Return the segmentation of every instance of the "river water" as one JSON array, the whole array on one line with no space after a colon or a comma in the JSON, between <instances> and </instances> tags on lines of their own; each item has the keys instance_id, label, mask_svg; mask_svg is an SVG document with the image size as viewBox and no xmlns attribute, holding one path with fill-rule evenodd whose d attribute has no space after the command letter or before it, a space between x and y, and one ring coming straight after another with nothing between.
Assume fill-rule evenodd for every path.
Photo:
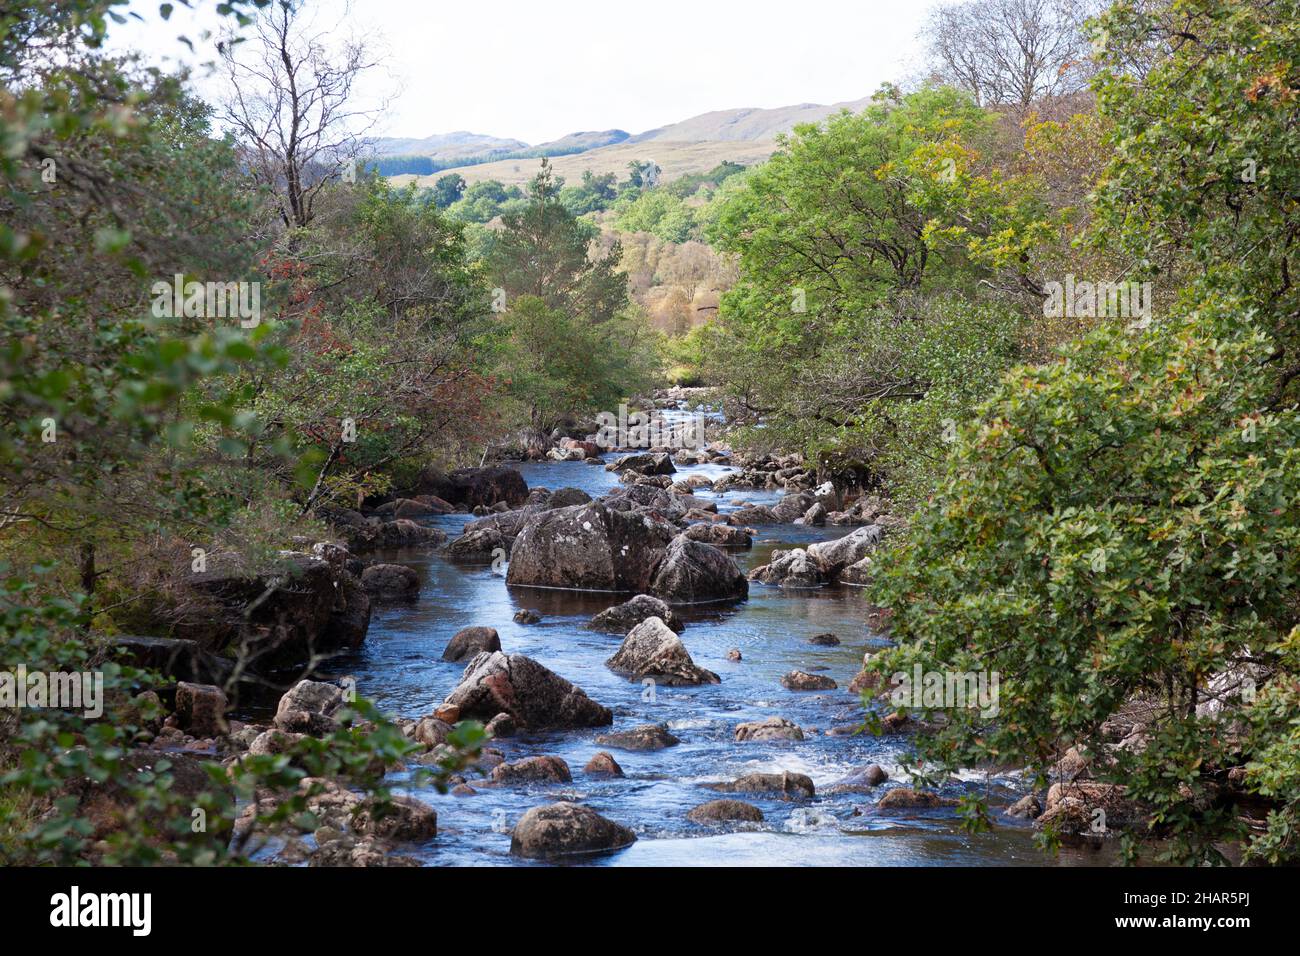
<instances>
[{"instance_id":1,"label":"river water","mask_svg":"<svg viewBox=\"0 0 1300 956\"><path fill-rule=\"evenodd\" d=\"M571 862L586 865L861 865L1088 864L1105 862L1092 850L1065 850L1053 860L1034 847L1029 825L1000 816L992 833L967 835L950 809L876 812L869 794L822 795L822 790L855 769L878 762L895 781L906 781L898 764L908 745L905 736L825 735L827 728L854 722L860 702L844 689L859 669L865 648L886 643L864 625L865 601L859 589L786 590L752 583L748 600L736 606L679 609L687 625L682 637L696 663L721 675L720 685L655 689L652 695L603 666L622 638L584 628L594 614L628 596L514 588L488 566L454 565L427 551L387 551L374 559L407 564L424 579L418 602L376 606L365 646L336 670L356 677L358 691L395 716L426 716L458 683L465 664L441 662L443 648L457 629L482 624L498 630L504 652L530 656L575 683L614 712L613 728L530 734L493 743L512 761L546 753L565 759L575 778L568 785L483 787L474 796L441 795L428 786L412 787L410 773L390 776L395 791L414 794L438 810L439 835L425 846L402 849L429 865L539 865L509 855L509 830L529 807L573 797L635 831L639 840L626 850ZM704 827L685 819L690 808L721 795L701 785L781 769L807 774L819 790L813 801L790 802L758 794L739 795L764 812L764 823ZM519 466L529 487L577 487L596 497L618 485L615 474L582 462L542 462ZM745 571L765 562L773 549L837 537L852 528L759 527L753 550L731 552ZM655 752L629 752L596 745L595 735L648 722L665 723L682 743ZM776 715L786 717L805 729L804 742L734 742L736 724ZM1017 778L973 776L944 788L945 796L984 790L996 806L1019 797ZM791 692L781 687L780 677L793 669L828 674L841 686L836 692ZM741 489L714 496L706 487L695 494L715 501L724 513L742 501L772 504L782 492ZM621 779L588 776L581 769L596 751L608 748L627 775ZM716 465L678 466L676 479L699 473L716 479L731 469ZM470 517L450 514L429 522L454 537ZM519 625L511 618L526 607L544 615L539 624ZM829 631L841 638L838 647L812 646L807 639ZM741 662L726 660L730 648L740 649Z\"/></svg>"}]
</instances>

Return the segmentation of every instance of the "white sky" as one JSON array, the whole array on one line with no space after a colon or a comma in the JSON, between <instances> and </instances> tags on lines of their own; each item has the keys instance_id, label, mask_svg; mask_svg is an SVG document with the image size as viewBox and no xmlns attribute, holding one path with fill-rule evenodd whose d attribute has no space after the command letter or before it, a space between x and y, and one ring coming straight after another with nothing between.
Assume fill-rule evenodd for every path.
<instances>
[{"instance_id":1,"label":"white sky","mask_svg":"<svg viewBox=\"0 0 1300 956\"><path fill-rule=\"evenodd\" d=\"M386 73L369 79L363 91L372 98L386 89L399 90L373 134L420 137L459 129L539 143L579 130L620 128L636 133L712 110L846 101L869 95L884 81L900 81L920 67L917 31L934 0L660 0L639 3L628 0L499 0L481 4L435 0L355 0L349 13L344 0L308 0L319 25L372 36L384 54ZM215 59L214 41L198 42L201 30L216 25L215 0L195 0L197 15L178 5L169 23L159 18L157 0L132 0L129 8L147 19L112 28L111 47L146 51L155 62L167 56L197 65ZM214 96L218 87L200 77L195 81L201 93ZM194 57L175 38L183 33L195 42Z\"/></svg>"}]
</instances>

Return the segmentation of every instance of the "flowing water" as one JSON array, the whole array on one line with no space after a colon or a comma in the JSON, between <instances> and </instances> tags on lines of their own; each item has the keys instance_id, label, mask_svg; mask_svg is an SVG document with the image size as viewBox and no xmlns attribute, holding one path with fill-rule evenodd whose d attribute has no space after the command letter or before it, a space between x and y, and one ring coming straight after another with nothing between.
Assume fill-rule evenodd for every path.
<instances>
[{"instance_id":1,"label":"flowing water","mask_svg":"<svg viewBox=\"0 0 1300 956\"><path fill-rule=\"evenodd\" d=\"M409 773L391 776L395 791L413 793L438 810L440 832L433 842L408 852L430 865L537 865L509 855L509 830L528 808L564 797L576 798L637 832L638 842L621 852L576 861L588 865L851 865L1036 864L1053 862L1034 847L1028 826L999 816L994 832L973 836L962 831L952 809L874 812L869 794L822 795L821 791L856 768L877 762L899 781L906 737L825 734L826 729L858 721L860 702L844 689L860 668L864 649L886 643L864 626L865 600L857 588L789 590L753 584L747 601L728 607L695 606L679 611L688 625L682 637L696 662L720 675L720 685L649 690L613 674L603 665L622 639L583 627L595 613L629 596L506 587L503 573L484 566L454 565L427 551L388 551L374 557L415 567L424 581L418 602L377 605L364 647L335 672L356 677L358 691L395 716L426 716L457 685L465 664L441 662L442 650L455 631L472 624L497 628L504 652L530 656L573 682L614 712L613 728L528 734L495 743L511 761L543 753L561 756L575 777L568 785L482 787L472 796L439 795L431 786L413 787ZM808 774L820 792L813 801L792 802L758 794L739 795L762 809L765 822L710 828L686 820L687 810L720 795L701 785L754 772L785 770ZM544 462L519 466L529 487L577 487L596 497L617 486L615 474L582 462ZM745 571L765 562L771 550L833 538L852 529L780 525L759 528L752 550L732 552ZM597 734L648 722L665 723L682 743L655 752L629 752L595 745ZM775 715L786 717L806 730L804 742L734 742L734 725ZM980 789L999 805L1019 797L1016 777L972 778L945 788L948 797ZM841 687L835 692L791 692L780 686L781 676L794 669L831 675ZM715 497L707 488L696 492L727 512L742 502L774 504L781 492L738 489ZM596 751L608 748L627 775L622 780L590 776L581 769ZM1065 851L1056 862L1085 865L1103 860L1091 850ZM455 536L470 517L450 514L429 522ZM717 479L728 467L680 466L676 479L699 473ZM516 624L512 615L526 607L544 615L537 625ZM840 637L841 646L815 646L807 639L828 631ZM732 647L742 652L740 663L726 660Z\"/></svg>"}]
</instances>

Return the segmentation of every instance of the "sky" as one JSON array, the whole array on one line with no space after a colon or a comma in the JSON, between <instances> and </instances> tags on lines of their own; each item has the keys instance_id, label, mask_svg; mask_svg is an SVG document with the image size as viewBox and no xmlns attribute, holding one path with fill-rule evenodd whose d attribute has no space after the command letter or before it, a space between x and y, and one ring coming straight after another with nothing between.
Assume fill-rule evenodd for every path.
<instances>
[{"instance_id":1,"label":"sky","mask_svg":"<svg viewBox=\"0 0 1300 956\"><path fill-rule=\"evenodd\" d=\"M933 0L570 0L496 0L455 4L434 0L307 0L306 10L332 36L365 35L375 47L385 67L367 78L360 91L369 103L388 102L372 134L419 137L461 129L538 144L576 131L621 128L633 134L713 110L848 101L870 95L885 81L901 81L920 69L918 31ZM157 0L131 0L129 9L145 19L112 28L110 47L143 52L153 62L184 62L197 69L195 83L202 95L213 96L220 90L216 78L203 76L202 64L215 60L215 39L200 41L200 33L223 21L215 13L215 0L193 0L197 12L177 6L169 21L160 19ZM185 34L196 44L194 56L175 38Z\"/></svg>"}]
</instances>

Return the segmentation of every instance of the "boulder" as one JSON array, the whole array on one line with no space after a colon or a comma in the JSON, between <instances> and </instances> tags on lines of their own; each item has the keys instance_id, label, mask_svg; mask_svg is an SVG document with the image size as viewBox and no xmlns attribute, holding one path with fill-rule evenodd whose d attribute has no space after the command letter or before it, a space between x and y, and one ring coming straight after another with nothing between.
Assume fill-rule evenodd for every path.
<instances>
[{"instance_id":1,"label":"boulder","mask_svg":"<svg viewBox=\"0 0 1300 956\"><path fill-rule=\"evenodd\" d=\"M553 492L547 502L547 509L568 507L589 503L593 500L588 493L577 488L569 487L564 487Z\"/></svg>"},{"instance_id":2,"label":"boulder","mask_svg":"<svg viewBox=\"0 0 1300 956\"><path fill-rule=\"evenodd\" d=\"M670 733L664 724L642 724L623 731L599 735L595 742L600 745L635 751L650 751L663 749L680 743L680 739Z\"/></svg>"},{"instance_id":3,"label":"boulder","mask_svg":"<svg viewBox=\"0 0 1300 956\"><path fill-rule=\"evenodd\" d=\"M687 815L687 819L694 823L703 824L733 821L760 822L764 819L761 809L751 804L732 799L716 799L693 808Z\"/></svg>"},{"instance_id":4,"label":"boulder","mask_svg":"<svg viewBox=\"0 0 1300 956\"><path fill-rule=\"evenodd\" d=\"M516 623L526 625L530 625L540 623L544 617L538 612L531 609L521 609L514 614L512 619Z\"/></svg>"},{"instance_id":5,"label":"boulder","mask_svg":"<svg viewBox=\"0 0 1300 956\"><path fill-rule=\"evenodd\" d=\"M752 548L753 538L747 529L722 523L697 523L689 526L682 532L683 536L689 539L717 547L742 548Z\"/></svg>"},{"instance_id":6,"label":"boulder","mask_svg":"<svg viewBox=\"0 0 1300 956\"><path fill-rule=\"evenodd\" d=\"M785 718L774 716L760 721L741 723L735 728L735 741L741 741L804 740L804 734L797 725Z\"/></svg>"},{"instance_id":7,"label":"boulder","mask_svg":"<svg viewBox=\"0 0 1300 956\"><path fill-rule=\"evenodd\" d=\"M679 535L668 545L649 589L653 594L673 604L682 604L740 600L748 596L748 583L744 574L732 558L717 548Z\"/></svg>"},{"instance_id":8,"label":"boulder","mask_svg":"<svg viewBox=\"0 0 1300 956\"><path fill-rule=\"evenodd\" d=\"M837 579L840 584L858 587L864 587L872 583L874 565L871 557L867 556L856 562L849 565L840 571Z\"/></svg>"},{"instance_id":9,"label":"boulder","mask_svg":"<svg viewBox=\"0 0 1300 956\"><path fill-rule=\"evenodd\" d=\"M901 787L888 791L876 804L877 808L882 810L910 808L932 808L955 805L956 801L941 796L931 791L919 790L908 787Z\"/></svg>"},{"instance_id":10,"label":"boulder","mask_svg":"<svg viewBox=\"0 0 1300 956\"><path fill-rule=\"evenodd\" d=\"M462 718L496 722L498 715L505 714L515 727L530 729L606 726L613 722L610 710L593 701L579 688L535 661L522 655L509 655L497 651L480 653L469 663L459 684L446 698L445 703L459 707Z\"/></svg>"},{"instance_id":11,"label":"boulder","mask_svg":"<svg viewBox=\"0 0 1300 956\"><path fill-rule=\"evenodd\" d=\"M598 751L583 768L585 773L615 777L624 777L624 772L612 755L605 751Z\"/></svg>"},{"instance_id":12,"label":"boulder","mask_svg":"<svg viewBox=\"0 0 1300 956\"><path fill-rule=\"evenodd\" d=\"M669 687L721 682L717 675L696 665L679 637L659 617L649 617L630 631L617 652L606 661L606 666L636 683L648 677Z\"/></svg>"},{"instance_id":13,"label":"boulder","mask_svg":"<svg viewBox=\"0 0 1300 956\"><path fill-rule=\"evenodd\" d=\"M834 794L841 793L868 793L881 784L889 779L887 773L877 764L872 764L854 771L830 786L826 792Z\"/></svg>"},{"instance_id":14,"label":"boulder","mask_svg":"<svg viewBox=\"0 0 1300 956\"><path fill-rule=\"evenodd\" d=\"M568 589L642 593L648 591L674 530L669 526L644 515L612 509L600 501L587 504L539 512L530 516L515 539L511 552L507 584Z\"/></svg>"},{"instance_id":15,"label":"boulder","mask_svg":"<svg viewBox=\"0 0 1300 956\"><path fill-rule=\"evenodd\" d=\"M478 506L488 507L502 501L510 507L518 507L524 504L528 496L528 486L518 470L506 467L492 467L459 469L447 476L451 484L451 493L442 497L471 509Z\"/></svg>"},{"instance_id":16,"label":"boulder","mask_svg":"<svg viewBox=\"0 0 1300 956\"><path fill-rule=\"evenodd\" d=\"M458 631L449 642L442 655L442 660L454 662L473 657L482 652L500 651L501 647L498 633L494 628L482 626L469 626Z\"/></svg>"},{"instance_id":17,"label":"boulder","mask_svg":"<svg viewBox=\"0 0 1300 956\"><path fill-rule=\"evenodd\" d=\"M772 509L765 506L746 506L737 509L729 514L726 519L729 524L741 527L752 525L765 525L782 523ZM714 490L719 490L717 485Z\"/></svg>"},{"instance_id":18,"label":"boulder","mask_svg":"<svg viewBox=\"0 0 1300 956\"><path fill-rule=\"evenodd\" d=\"M786 494L771 510L780 523L791 523L803 516L817 503L813 495L802 491Z\"/></svg>"},{"instance_id":19,"label":"boulder","mask_svg":"<svg viewBox=\"0 0 1300 956\"><path fill-rule=\"evenodd\" d=\"M467 531L447 545L443 553L452 562L479 563L491 561L497 555L504 557L508 555L513 542L513 537L508 537L495 527L481 527L471 531Z\"/></svg>"},{"instance_id":20,"label":"boulder","mask_svg":"<svg viewBox=\"0 0 1300 956\"><path fill-rule=\"evenodd\" d=\"M802 521L804 525L809 526L820 527L825 525L827 520L827 510L823 504L818 502L809 507L802 517Z\"/></svg>"},{"instance_id":21,"label":"boulder","mask_svg":"<svg viewBox=\"0 0 1300 956\"><path fill-rule=\"evenodd\" d=\"M502 784L535 783L570 783L572 779L568 765L562 758L555 756L534 756L512 763L502 763L493 768L490 778L493 783Z\"/></svg>"},{"instance_id":22,"label":"boulder","mask_svg":"<svg viewBox=\"0 0 1300 956\"><path fill-rule=\"evenodd\" d=\"M635 597L628 601L605 610L593 617L588 626L593 629L610 633L626 634L649 617L657 617L675 632L681 633L685 626L665 602L652 596L643 594Z\"/></svg>"},{"instance_id":23,"label":"boulder","mask_svg":"<svg viewBox=\"0 0 1300 956\"><path fill-rule=\"evenodd\" d=\"M788 799L812 799L815 795L815 788L811 779L801 773L784 772L778 773L754 773L745 775L732 782L711 785L711 789L722 792L737 793L766 793L779 794Z\"/></svg>"},{"instance_id":24,"label":"boulder","mask_svg":"<svg viewBox=\"0 0 1300 956\"><path fill-rule=\"evenodd\" d=\"M882 538L882 528L876 524L859 528L840 538L830 541L819 542L809 546L807 550L809 556L820 568L823 575L828 579L834 580L843 569L860 561L879 544Z\"/></svg>"},{"instance_id":25,"label":"boulder","mask_svg":"<svg viewBox=\"0 0 1300 956\"><path fill-rule=\"evenodd\" d=\"M642 475L672 475L676 470L668 453L637 453L622 456L606 466L609 471L632 471Z\"/></svg>"},{"instance_id":26,"label":"boulder","mask_svg":"<svg viewBox=\"0 0 1300 956\"><path fill-rule=\"evenodd\" d=\"M824 675L816 675L797 670L788 673L782 677L781 682L782 686L789 690L801 691L818 690L835 690L838 685L834 680Z\"/></svg>"},{"instance_id":27,"label":"boulder","mask_svg":"<svg viewBox=\"0 0 1300 956\"><path fill-rule=\"evenodd\" d=\"M367 593L375 597L384 598L413 599L418 596L420 589L420 575L413 569L399 564L376 564L364 569L361 575L361 582Z\"/></svg>"},{"instance_id":28,"label":"boulder","mask_svg":"<svg viewBox=\"0 0 1300 956\"><path fill-rule=\"evenodd\" d=\"M343 691L338 685L302 679L281 698L277 708L274 723L277 728L286 732L320 736L330 733L339 726L334 715L343 705Z\"/></svg>"},{"instance_id":29,"label":"boulder","mask_svg":"<svg viewBox=\"0 0 1300 956\"><path fill-rule=\"evenodd\" d=\"M1003 811L1006 816L1022 819L1034 819L1042 815L1042 807L1037 798L1034 794L1029 794L1015 802Z\"/></svg>"},{"instance_id":30,"label":"boulder","mask_svg":"<svg viewBox=\"0 0 1300 956\"><path fill-rule=\"evenodd\" d=\"M754 568L749 575L749 580L787 588L819 588L824 582L821 567L811 559L807 551L797 548L788 550L777 549L772 551L768 564Z\"/></svg>"},{"instance_id":31,"label":"boulder","mask_svg":"<svg viewBox=\"0 0 1300 956\"><path fill-rule=\"evenodd\" d=\"M815 635L808 639L808 643L817 646L839 646L841 643L840 639L833 633L828 632Z\"/></svg>"},{"instance_id":32,"label":"boulder","mask_svg":"<svg viewBox=\"0 0 1300 956\"><path fill-rule=\"evenodd\" d=\"M185 613L174 623L180 636L196 640L205 650L243 661L246 668L259 674L304 667L330 655L354 650L364 639L369 622L370 599L341 561L299 552L282 554L274 571L253 574L242 569L235 555L208 555L207 570L187 576L186 582L196 593L192 612Z\"/></svg>"},{"instance_id":33,"label":"boulder","mask_svg":"<svg viewBox=\"0 0 1300 956\"><path fill-rule=\"evenodd\" d=\"M228 706L227 696L221 688L213 685L181 682L176 686L175 711L180 728L195 738L211 738L227 733L229 728L224 715Z\"/></svg>"},{"instance_id":34,"label":"boulder","mask_svg":"<svg viewBox=\"0 0 1300 956\"><path fill-rule=\"evenodd\" d=\"M636 841L636 836L631 830L605 818L590 808L574 803L563 802L529 809L517 823L512 833L510 852L515 855L532 858L605 852L623 848Z\"/></svg>"}]
</instances>

